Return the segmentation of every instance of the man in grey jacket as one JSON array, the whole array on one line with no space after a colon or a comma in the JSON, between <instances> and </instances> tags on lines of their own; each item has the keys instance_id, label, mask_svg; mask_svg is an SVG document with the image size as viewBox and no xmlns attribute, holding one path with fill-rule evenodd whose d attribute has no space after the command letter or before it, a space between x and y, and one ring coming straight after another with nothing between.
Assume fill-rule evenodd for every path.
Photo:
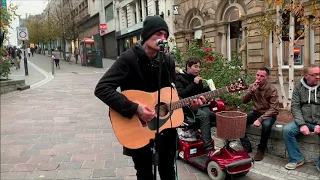
<instances>
[{"instance_id":1,"label":"man in grey jacket","mask_svg":"<svg viewBox=\"0 0 320 180\"><path fill-rule=\"evenodd\" d=\"M284 167L289 170L292 170L304 164L302 154L299 150L297 141L296 136L300 134L309 135L313 133L320 135L320 67L315 65L311 65L304 69L304 77L300 81L295 87L293 92L291 109L294 117L294 122L291 123L285 126L283 130L283 135L288 153L289 157L289 163ZM317 168L320 172L320 156L319 155L317 166Z\"/></svg>"}]
</instances>

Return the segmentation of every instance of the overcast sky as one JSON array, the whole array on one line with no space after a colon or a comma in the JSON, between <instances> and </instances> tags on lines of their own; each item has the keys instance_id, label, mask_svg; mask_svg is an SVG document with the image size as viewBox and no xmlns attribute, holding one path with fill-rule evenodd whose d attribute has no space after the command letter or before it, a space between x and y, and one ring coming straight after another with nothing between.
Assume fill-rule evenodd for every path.
<instances>
[{"instance_id":1,"label":"overcast sky","mask_svg":"<svg viewBox=\"0 0 320 180\"><path fill-rule=\"evenodd\" d=\"M9 4L18 5L17 14L22 16L21 17L21 18L25 18L27 13L29 15L41 14L46 7L47 5L47 1L49 0L7 0L7 6L9 6ZM12 28L10 31L9 40L11 45L17 45L17 41L16 28L19 24L19 19L17 18L12 22L11 26Z\"/></svg>"}]
</instances>

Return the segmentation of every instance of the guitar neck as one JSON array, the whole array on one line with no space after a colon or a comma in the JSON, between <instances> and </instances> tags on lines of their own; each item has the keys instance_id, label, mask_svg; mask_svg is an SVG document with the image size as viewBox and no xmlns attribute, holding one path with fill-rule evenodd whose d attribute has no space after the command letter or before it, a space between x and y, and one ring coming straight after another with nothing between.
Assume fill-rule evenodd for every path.
<instances>
[{"instance_id":1,"label":"guitar neck","mask_svg":"<svg viewBox=\"0 0 320 180\"><path fill-rule=\"evenodd\" d=\"M198 99L201 97L199 96L204 96L207 100L212 99L215 97L220 96L222 94L229 92L227 87L223 88L222 88L212 91L210 91L193 96L186 98L180 100L175 102L171 103L171 105L169 105L170 109L173 110L181 108L190 104L190 100L193 99Z\"/></svg>"}]
</instances>

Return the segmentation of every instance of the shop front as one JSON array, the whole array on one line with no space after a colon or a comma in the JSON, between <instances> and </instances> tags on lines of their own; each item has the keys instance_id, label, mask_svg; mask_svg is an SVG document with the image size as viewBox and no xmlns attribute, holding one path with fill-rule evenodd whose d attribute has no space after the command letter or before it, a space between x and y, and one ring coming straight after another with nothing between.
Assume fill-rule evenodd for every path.
<instances>
[{"instance_id":1,"label":"shop front","mask_svg":"<svg viewBox=\"0 0 320 180\"><path fill-rule=\"evenodd\" d=\"M79 39L82 40L85 38L92 38L94 41L94 46L93 44L94 50L101 50L103 49L102 40L100 36L99 27L100 23L99 22L99 13L97 13L97 14L91 17L84 20L79 25L79 27L78 27L81 31L79 34Z\"/></svg>"},{"instance_id":2,"label":"shop front","mask_svg":"<svg viewBox=\"0 0 320 180\"><path fill-rule=\"evenodd\" d=\"M116 42L115 35L115 31L113 31L109 33L102 36L103 43L104 49L104 58L112 59L116 59L118 54L117 48L118 49L116 45L117 44Z\"/></svg>"},{"instance_id":3,"label":"shop front","mask_svg":"<svg viewBox=\"0 0 320 180\"><path fill-rule=\"evenodd\" d=\"M117 45L118 51L118 56L123 52L134 46L137 42L137 41L141 40L141 33L142 23L138 23L128 28L116 32Z\"/></svg>"}]
</instances>

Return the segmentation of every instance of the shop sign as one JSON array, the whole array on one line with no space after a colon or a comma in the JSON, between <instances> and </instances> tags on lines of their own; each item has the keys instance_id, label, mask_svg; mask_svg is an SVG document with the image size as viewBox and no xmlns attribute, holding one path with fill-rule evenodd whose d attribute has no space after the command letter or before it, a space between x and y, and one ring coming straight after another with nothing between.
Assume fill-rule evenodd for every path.
<instances>
[{"instance_id":1,"label":"shop sign","mask_svg":"<svg viewBox=\"0 0 320 180\"><path fill-rule=\"evenodd\" d=\"M99 26L100 36L102 36L106 34L107 34L107 24L100 24Z\"/></svg>"},{"instance_id":2,"label":"shop sign","mask_svg":"<svg viewBox=\"0 0 320 180\"><path fill-rule=\"evenodd\" d=\"M175 15L179 15L179 5L173 5L173 14Z\"/></svg>"}]
</instances>

